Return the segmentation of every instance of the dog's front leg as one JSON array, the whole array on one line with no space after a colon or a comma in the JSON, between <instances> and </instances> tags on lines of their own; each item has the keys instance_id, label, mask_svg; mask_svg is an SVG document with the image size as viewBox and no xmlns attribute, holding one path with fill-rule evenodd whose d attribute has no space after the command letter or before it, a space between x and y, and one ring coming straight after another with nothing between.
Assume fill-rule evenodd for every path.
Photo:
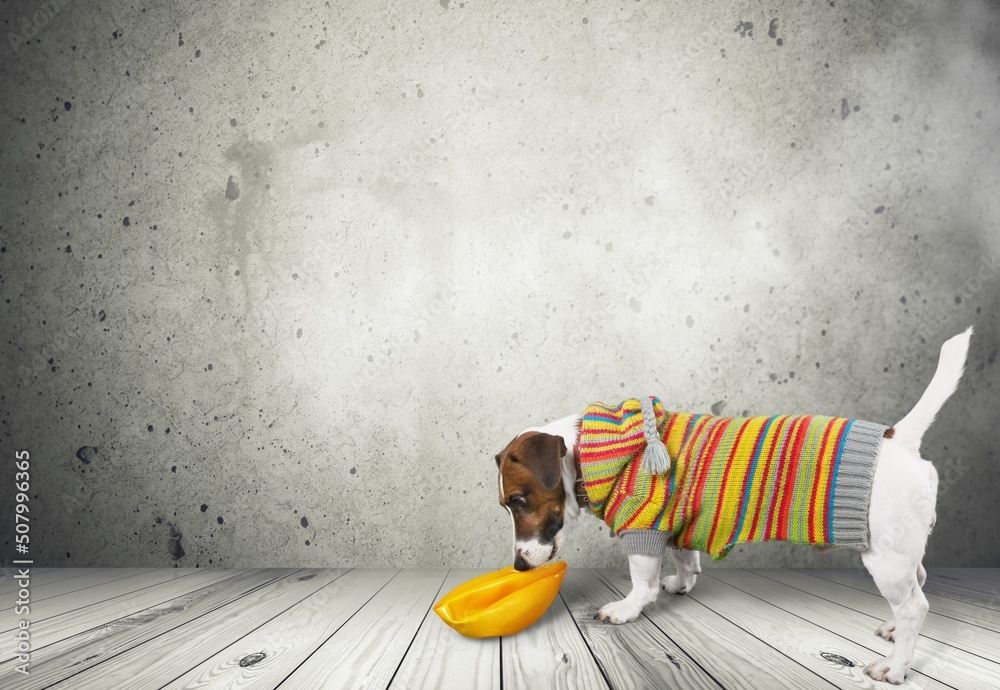
<instances>
[{"instance_id":1,"label":"dog's front leg","mask_svg":"<svg viewBox=\"0 0 1000 690\"><path fill-rule=\"evenodd\" d=\"M697 575L701 573L700 562L700 555L698 551L669 548L676 567L676 575L665 577L662 584L664 590L672 594L684 594L690 591L696 583Z\"/></svg>"},{"instance_id":2,"label":"dog's front leg","mask_svg":"<svg viewBox=\"0 0 1000 690\"><path fill-rule=\"evenodd\" d=\"M601 608L595 618L615 624L621 624L633 621L637 619L645 605L652 603L656 600L659 588L662 557L632 554L628 556L632 588L630 592L624 599L607 604Z\"/></svg>"}]
</instances>

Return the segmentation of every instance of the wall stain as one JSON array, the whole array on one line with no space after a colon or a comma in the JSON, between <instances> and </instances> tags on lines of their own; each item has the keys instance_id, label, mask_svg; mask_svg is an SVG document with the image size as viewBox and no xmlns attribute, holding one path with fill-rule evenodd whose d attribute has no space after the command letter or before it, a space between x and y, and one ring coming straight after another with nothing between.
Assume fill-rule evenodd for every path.
<instances>
[{"instance_id":1,"label":"wall stain","mask_svg":"<svg viewBox=\"0 0 1000 690\"><path fill-rule=\"evenodd\" d=\"M221 231L218 235L220 239L222 256L231 258L237 268L231 273L224 271L220 272L223 294L231 298L232 312L241 312L245 318L251 315L254 275L248 264L249 257L255 248L254 237L257 232L266 233L271 228L259 228L258 220L270 188L269 179L274 170L281 152L292 152L329 138L323 131L323 122L295 133L291 133L280 140L268 142L241 140L228 147L224 153L225 159L237 172L227 176L224 191L218 189L206 193L205 198L209 213ZM226 279L230 276L238 277L238 292L233 294ZM231 118L230 125L235 127L236 119Z\"/></svg>"},{"instance_id":2,"label":"wall stain","mask_svg":"<svg viewBox=\"0 0 1000 690\"><path fill-rule=\"evenodd\" d=\"M169 556L175 561L179 560L186 555L183 547L181 543L182 534L173 523L168 523L169 530L168 543L167 547Z\"/></svg>"},{"instance_id":3,"label":"wall stain","mask_svg":"<svg viewBox=\"0 0 1000 690\"><path fill-rule=\"evenodd\" d=\"M99 448L92 446L81 446L76 452L76 457L85 464L90 464L92 460L97 455Z\"/></svg>"},{"instance_id":4,"label":"wall stain","mask_svg":"<svg viewBox=\"0 0 1000 690\"><path fill-rule=\"evenodd\" d=\"M783 46L783 38L778 36L777 33L779 21L776 17L770 21L768 31L768 36L773 39L775 39L777 46Z\"/></svg>"}]
</instances>

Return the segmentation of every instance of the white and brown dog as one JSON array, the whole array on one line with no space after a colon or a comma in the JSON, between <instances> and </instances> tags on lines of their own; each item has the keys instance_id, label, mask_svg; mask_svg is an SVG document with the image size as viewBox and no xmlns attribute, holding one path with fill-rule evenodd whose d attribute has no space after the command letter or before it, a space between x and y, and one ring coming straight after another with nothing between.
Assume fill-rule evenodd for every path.
<instances>
[{"instance_id":1,"label":"white and brown dog","mask_svg":"<svg viewBox=\"0 0 1000 690\"><path fill-rule=\"evenodd\" d=\"M963 373L972 327L942 345L937 369L926 391L910 412L892 428L879 448L868 513L869 546L860 553L863 561L894 614L875 633L895 643L891 656L870 663L864 671L875 680L902 683L912 658L917 636L929 607L921 588L927 575L921 563L934 519L938 477L933 465L919 456L920 440L945 402L953 393ZM514 527L514 563L516 570L528 570L556 557L588 501L581 478L578 444L580 415L574 415L520 433L496 456L500 504L511 514ZM661 557L634 554L628 556L632 590L624 599L604 605L594 617L618 625L636 620L645 605L655 602L660 586ZM662 590L682 595L692 589L700 572L699 552L670 548L677 574L662 578Z\"/></svg>"}]
</instances>

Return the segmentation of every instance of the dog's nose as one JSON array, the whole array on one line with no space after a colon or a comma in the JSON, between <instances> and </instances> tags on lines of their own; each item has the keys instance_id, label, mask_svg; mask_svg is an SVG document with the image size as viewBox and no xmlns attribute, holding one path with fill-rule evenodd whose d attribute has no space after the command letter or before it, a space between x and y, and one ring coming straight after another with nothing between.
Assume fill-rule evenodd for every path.
<instances>
[{"instance_id":1,"label":"dog's nose","mask_svg":"<svg viewBox=\"0 0 1000 690\"><path fill-rule=\"evenodd\" d=\"M520 571L525 571L529 569L529 565L519 553L515 558L514 565L515 570Z\"/></svg>"}]
</instances>

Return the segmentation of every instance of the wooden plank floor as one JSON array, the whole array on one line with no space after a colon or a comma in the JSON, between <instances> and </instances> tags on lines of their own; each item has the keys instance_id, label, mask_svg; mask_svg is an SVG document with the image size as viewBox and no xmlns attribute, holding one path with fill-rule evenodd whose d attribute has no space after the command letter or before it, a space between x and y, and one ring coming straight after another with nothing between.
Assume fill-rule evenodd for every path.
<instances>
[{"instance_id":1,"label":"wooden plank floor","mask_svg":"<svg viewBox=\"0 0 1000 690\"><path fill-rule=\"evenodd\" d=\"M866 663L891 651L892 644L874 635L875 628L889 616L889 607L865 572L856 570L709 569L688 596L662 595L635 624L610 626L593 620L597 607L622 597L630 588L626 567L602 570L569 568L558 599L538 623L515 636L482 640L465 639L444 625L430 608L443 594L483 570L311 569L201 570L169 569L39 569L31 574L31 675L18 674L13 635L20 617L13 614L17 589L8 570L0 584L0 689L9 690L281 688L287 690L330 688L482 688L488 690L555 688L578 690L613 688L877 688L861 671ZM1000 569L929 569L925 592L931 606L905 688L1000 689Z\"/></svg>"}]
</instances>

